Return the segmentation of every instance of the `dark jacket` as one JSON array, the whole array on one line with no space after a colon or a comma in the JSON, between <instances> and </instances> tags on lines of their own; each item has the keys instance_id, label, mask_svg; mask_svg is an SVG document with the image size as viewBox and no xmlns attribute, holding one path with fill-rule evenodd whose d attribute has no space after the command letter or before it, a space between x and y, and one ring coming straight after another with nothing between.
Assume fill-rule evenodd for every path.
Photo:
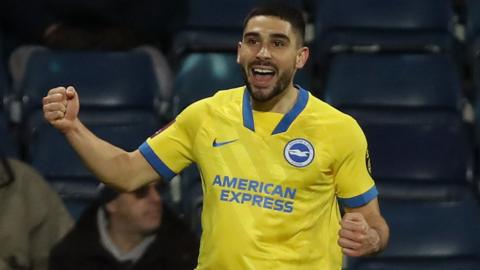
<instances>
[{"instance_id":1,"label":"dark jacket","mask_svg":"<svg viewBox=\"0 0 480 270\"><path fill-rule=\"evenodd\" d=\"M162 224L157 234L156 240L148 247L143 256L133 265L118 262L101 244L97 224L97 217L98 203L95 203L82 215L75 226L59 244L52 250L50 261L50 270L121 270L125 269L134 270L163 270L167 269L184 270L190 270L195 268L197 262L198 252L198 243L195 237L168 208L164 207L162 220Z\"/></svg>"}]
</instances>

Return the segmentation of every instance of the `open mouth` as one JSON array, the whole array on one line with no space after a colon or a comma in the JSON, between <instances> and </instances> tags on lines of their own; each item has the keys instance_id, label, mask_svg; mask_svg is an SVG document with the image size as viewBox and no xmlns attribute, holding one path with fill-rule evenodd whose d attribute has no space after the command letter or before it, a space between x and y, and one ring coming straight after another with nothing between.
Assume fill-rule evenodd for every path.
<instances>
[{"instance_id":1,"label":"open mouth","mask_svg":"<svg viewBox=\"0 0 480 270\"><path fill-rule=\"evenodd\" d=\"M261 68L252 68L252 74L260 76L273 76L275 73L275 71L271 69Z\"/></svg>"},{"instance_id":2,"label":"open mouth","mask_svg":"<svg viewBox=\"0 0 480 270\"><path fill-rule=\"evenodd\" d=\"M268 66L270 67L255 67L251 68L252 80L252 84L258 87L268 87L271 83L276 74L276 70L272 67Z\"/></svg>"}]
</instances>

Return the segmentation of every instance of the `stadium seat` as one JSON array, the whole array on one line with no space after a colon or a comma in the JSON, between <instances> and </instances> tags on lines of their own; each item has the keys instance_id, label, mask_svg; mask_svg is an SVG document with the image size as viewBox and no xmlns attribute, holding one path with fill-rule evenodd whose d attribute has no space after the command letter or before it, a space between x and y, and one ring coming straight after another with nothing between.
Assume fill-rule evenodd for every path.
<instances>
[{"instance_id":1,"label":"stadium seat","mask_svg":"<svg viewBox=\"0 0 480 270\"><path fill-rule=\"evenodd\" d=\"M471 131L459 115L446 112L408 111L366 110L357 108L343 110L356 118L363 130L369 143L370 156L373 169L373 175L379 188L382 197L400 199L433 199L440 200L456 198L460 199L470 192L470 185L473 179L473 139L471 135Z\"/></svg>"},{"instance_id":2,"label":"stadium seat","mask_svg":"<svg viewBox=\"0 0 480 270\"><path fill-rule=\"evenodd\" d=\"M95 197L98 182L86 168L63 136L43 120L42 99L50 88L61 85L74 85L78 91L81 107L79 116L83 123L101 138L127 150L134 150L149 136L153 134L162 124L163 120L160 116L158 109L163 84L159 81L151 55L144 51L136 50L123 52L55 51L40 49L32 52L25 67L25 74L20 82L18 92L21 97L23 115L21 124L22 140L27 149L25 159L41 172L60 194L73 214L78 214L89 201Z\"/></svg>"},{"instance_id":3,"label":"stadium seat","mask_svg":"<svg viewBox=\"0 0 480 270\"><path fill-rule=\"evenodd\" d=\"M347 270L419 270L430 269L467 270L480 269L480 254L479 250L480 244L480 226L478 226L480 219L478 204L476 200L448 201L441 202L431 201L388 201L382 201L381 207L383 215L389 223L391 232L389 244L386 250L379 255L349 260Z\"/></svg>"},{"instance_id":4,"label":"stadium seat","mask_svg":"<svg viewBox=\"0 0 480 270\"><path fill-rule=\"evenodd\" d=\"M236 53L199 53L190 53L184 58L179 66L174 83L174 97L173 106L175 115L187 106L197 100L211 96L218 90L236 87L243 85L243 80L241 75L240 68L236 62Z\"/></svg>"},{"instance_id":5,"label":"stadium seat","mask_svg":"<svg viewBox=\"0 0 480 270\"><path fill-rule=\"evenodd\" d=\"M466 32L465 37L466 35L467 55L467 61L469 61L476 57L478 57L480 52L480 2L475 0L465 0L466 18Z\"/></svg>"},{"instance_id":6,"label":"stadium seat","mask_svg":"<svg viewBox=\"0 0 480 270\"><path fill-rule=\"evenodd\" d=\"M471 132L462 120L462 105L464 101L457 72L449 56L442 54L339 54L334 57L326 85L324 98L330 104L354 116L363 128L369 142L375 177L380 184L396 184L390 189L384 190L402 196L419 193L427 196L426 190L431 190L432 194L443 195L454 193L456 189L451 187L457 185L464 186L472 180L473 168L473 144ZM442 189L433 188L441 182ZM418 187L425 184L428 188L424 190ZM411 183L415 183L415 188L408 189Z\"/></svg>"},{"instance_id":7,"label":"stadium seat","mask_svg":"<svg viewBox=\"0 0 480 270\"><path fill-rule=\"evenodd\" d=\"M78 214L83 207L97 195L98 180L90 173L61 133L43 121L41 112L31 117L26 128L29 132L25 141L28 146L27 161L40 171L54 188L62 197L73 214ZM158 127L158 119L152 114L125 110L127 111L111 114L102 112L82 111L80 117L83 123L99 137L117 146L130 151L134 150L149 136L153 134Z\"/></svg>"},{"instance_id":8,"label":"stadium seat","mask_svg":"<svg viewBox=\"0 0 480 270\"><path fill-rule=\"evenodd\" d=\"M476 57L472 62L473 62L473 70L472 74L473 84L474 107L476 115L475 119L478 122L480 114L480 106L478 106L480 103L480 57Z\"/></svg>"},{"instance_id":9,"label":"stadium seat","mask_svg":"<svg viewBox=\"0 0 480 270\"><path fill-rule=\"evenodd\" d=\"M358 50L370 50L429 51L434 52L451 50L455 47L452 33L454 14L451 2L444 0L440 1L436 0L397 0L389 1L375 0L361 1L339 0L322 0L317 3L315 15L316 37L319 50L324 53L341 51Z\"/></svg>"},{"instance_id":10,"label":"stadium seat","mask_svg":"<svg viewBox=\"0 0 480 270\"><path fill-rule=\"evenodd\" d=\"M143 51L111 52L34 50L28 58L25 69L25 74L18 86L23 103L23 113L27 115L32 111L39 108L43 97L49 89L58 86L74 85L79 93L81 100L82 108L107 110L120 108L125 109L154 110L162 93L161 84L158 80L150 55Z\"/></svg>"},{"instance_id":11,"label":"stadium seat","mask_svg":"<svg viewBox=\"0 0 480 270\"><path fill-rule=\"evenodd\" d=\"M449 110L461 112L464 100L462 93L458 72L451 57L445 54L340 54L333 57L328 75L324 92L324 99L331 104L338 107L353 107L416 108Z\"/></svg>"},{"instance_id":12,"label":"stadium seat","mask_svg":"<svg viewBox=\"0 0 480 270\"><path fill-rule=\"evenodd\" d=\"M446 257L444 258L422 258L418 259L414 258L392 259L393 258L366 260L350 268L346 268L346 270L386 270L384 269L393 270L436 270L440 269L457 270L476 270L480 268L479 261L475 259Z\"/></svg>"},{"instance_id":13,"label":"stadium seat","mask_svg":"<svg viewBox=\"0 0 480 270\"><path fill-rule=\"evenodd\" d=\"M232 51L236 50L237 43L241 38L243 27L243 21L246 14L256 5L266 1L256 0L247 0L243 1L227 0L218 0L210 1L206 6L204 1L198 0L189 0L189 15L185 24L179 32L175 35L173 43L174 53L177 57L188 51L216 51L225 50ZM282 2L299 9L303 9L303 1L299 0L291 0Z\"/></svg>"},{"instance_id":14,"label":"stadium seat","mask_svg":"<svg viewBox=\"0 0 480 270\"><path fill-rule=\"evenodd\" d=\"M324 94L325 100L341 110L353 116L362 128L369 143L369 154L372 165L372 175L379 191L380 207L391 229L391 237L389 247L381 255L349 260L349 269L355 270L394 269L402 270L431 269L476 269L480 263L478 249L480 242L478 220L480 208L472 189L474 161L473 139L470 127L463 121L462 114L463 97L457 72L451 58L444 54L364 54L346 53L333 56Z\"/></svg>"}]
</instances>

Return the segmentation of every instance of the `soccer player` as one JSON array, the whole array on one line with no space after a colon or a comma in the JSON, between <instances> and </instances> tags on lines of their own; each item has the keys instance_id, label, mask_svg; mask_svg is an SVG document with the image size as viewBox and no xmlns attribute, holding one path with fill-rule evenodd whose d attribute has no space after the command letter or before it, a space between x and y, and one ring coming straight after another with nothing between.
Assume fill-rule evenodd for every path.
<instances>
[{"instance_id":1,"label":"soccer player","mask_svg":"<svg viewBox=\"0 0 480 270\"><path fill-rule=\"evenodd\" d=\"M242 38L238 45L238 62L244 75L246 86L219 92L213 96L190 105L168 126L150 137L136 151L126 152L98 138L87 129L77 117L79 109L79 96L73 87L58 87L50 90L44 101L44 117L63 133L91 170L106 184L126 190L132 190L158 179L159 174L165 182L193 162L197 163L201 173L204 198L202 221L203 232L197 269L341 269L343 254L350 256L362 256L376 253L384 249L388 241L389 229L379 210L376 187L369 173L367 143L363 133L355 120L316 98L303 88L292 84L296 70L303 67L309 57L309 49L303 45L305 24L299 11L282 6L267 6L254 9L246 16ZM342 217L340 213L339 202L345 213Z\"/></svg>"}]
</instances>

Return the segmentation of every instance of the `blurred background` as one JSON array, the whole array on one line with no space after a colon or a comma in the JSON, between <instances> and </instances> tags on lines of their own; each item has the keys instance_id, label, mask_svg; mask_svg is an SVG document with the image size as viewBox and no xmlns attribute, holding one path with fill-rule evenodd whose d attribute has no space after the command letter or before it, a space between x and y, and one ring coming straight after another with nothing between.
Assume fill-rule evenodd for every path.
<instances>
[{"instance_id":1,"label":"blurred background","mask_svg":"<svg viewBox=\"0 0 480 270\"><path fill-rule=\"evenodd\" d=\"M308 65L297 73L295 81L313 94L356 118L367 136L374 175L379 190L382 212L391 226L391 241L386 251L379 256L346 260L345 269L456 269L461 270L480 269L480 222L478 145L480 140L480 0L291 0L284 2L302 10L307 22L307 43L312 52ZM75 85L81 97L81 119L97 135L128 150L136 149L142 142L192 102L211 95L218 90L242 85L243 81L236 63L236 46L241 37L244 15L261 0L183 0L169 1L147 0L104 0L90 1L68 0L2 0L0 6L0 150L4 155L24 160L39 170L62 197L75 219L96 195L97 182L81 163L62 135L43 121L41 101L48 89L60 85ZM202 195L200 179L194 165L173 179L165 196L168 203L199 236Z\"/></svg>"}]
</instances>

